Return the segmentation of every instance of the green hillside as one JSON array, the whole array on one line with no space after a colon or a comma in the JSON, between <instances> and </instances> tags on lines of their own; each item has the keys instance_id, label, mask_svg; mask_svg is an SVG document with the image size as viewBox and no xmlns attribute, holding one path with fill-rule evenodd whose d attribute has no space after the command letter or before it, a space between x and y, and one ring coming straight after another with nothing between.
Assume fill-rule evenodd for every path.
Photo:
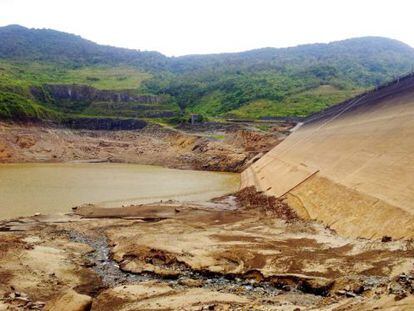
<instances>
[{"instance_id":1,"label":"green hillside","mask_svg":"<svg viewBox=\"0 0 414 311\"><path fill-rule=\"evenodd\" d=\"M20 119L24 118L45 119L58 119L66 115L78 115L165 119L172 121L179 119L189 113L199 113L207 117L259 118L266 117L304 116L346 99L368 88L375 86L411 70L414 64L414 50L403 43L390 39L378 37L368 37L352 39L325 44L314 44L282 49L267 48L237 53L167 57L157 52L140 51L99 45L78 36L47 29L30 29L15 25L0 28L0 118ZM58 90L59 94L51 94L47 85L68 85ZM90 87L69 96L65 93L81 89L70 85L84 85ZM37 96L40 89L43 96Z\"/></svg>"}]
</instances>

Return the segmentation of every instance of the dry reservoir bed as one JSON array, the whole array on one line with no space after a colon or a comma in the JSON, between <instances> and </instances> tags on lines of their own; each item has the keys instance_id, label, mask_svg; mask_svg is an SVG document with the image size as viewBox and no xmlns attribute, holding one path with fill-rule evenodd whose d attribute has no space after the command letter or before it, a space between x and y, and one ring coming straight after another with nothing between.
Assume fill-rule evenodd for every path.
<instances>
[{"instance_id":1,"label":"dry reservoir bed","mask_svg":"<svg viewBox=\"0 0 414 311\"><path fill-rule=\"evenodd\" d=\"M80 206L73 215L28 217L1 223L0 239L0 310L44 309L49 310L314 310L366 310L379 309L411 310L414 303L413 288L414 245L411 241L375 240L342 238L331 230L316 222L300 220L284 203L256 193L250 188L232 197L226 197L203 204L188 204L173 202L114 208L103 208L92 205Z\"/></svg>"}]
</instances>

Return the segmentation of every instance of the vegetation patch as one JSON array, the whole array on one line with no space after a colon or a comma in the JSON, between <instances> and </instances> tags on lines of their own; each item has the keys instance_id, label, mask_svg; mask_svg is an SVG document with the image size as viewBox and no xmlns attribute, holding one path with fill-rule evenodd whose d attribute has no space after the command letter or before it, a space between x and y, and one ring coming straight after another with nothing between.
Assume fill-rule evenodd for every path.
<instances>
[{"instance_id":1,"label":"vegetation patch","mask_svg":"<svg viewBox=\"0 0 414 311\"><path fill-rule=\"evenodd\" d=\"M15 25L0 28L0 91L7 93L7 103L13 102L14 108L3 108L3 115L9 115L15 111L29 111L21 108L36 105L66 113L126 117L144 117L175 122L194 112L210 119L281 117L297 116L304 117L410 71L414 65L414 49L401 42L385 38L375 37L358 38L324 44L313 44L281 49L267 48L237 53L167 57L159 53L103 46L74 35L46 29L29 29ZM159 96L164 99L162 104L154 102L144 106L126 101L124 105L113 105L112 100L91 105L72 98L70 102L50 102L47 97L42 100L33 98L30 91L32 87L40 88L47 84L82 85L115 92L127 90L136 94ZM37 115L47 116L46 110L37 109ZM11 100L11 94L17 95Z\"/></svg>"},{"instance_id":2,"label":"vegetation patch","mask_svg":"<svg viewBox=\"0 0 414 311\"><path fill-rule=\"evenodd\" d=\"M0 119L10 120L27 121L52 120L58 121L62 118L62 114L53 110L49 109L34 102L20 95L8 92L0 92Z\"/></svg>"}]
</instances>

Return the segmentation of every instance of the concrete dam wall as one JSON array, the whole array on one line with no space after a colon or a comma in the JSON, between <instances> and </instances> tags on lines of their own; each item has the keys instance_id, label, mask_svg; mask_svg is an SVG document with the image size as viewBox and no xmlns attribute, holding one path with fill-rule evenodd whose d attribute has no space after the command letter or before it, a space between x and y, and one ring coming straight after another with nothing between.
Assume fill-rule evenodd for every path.
<instances>
[{"instance_id":1,"label":"concrete dam wall","mask_svg":"<svg viewBox=\"0 0 414 311\"><path fill-rule=\"evenodd\" d=\"M373 91L364 94L309 117L301 127L263 157L242 173L242 187L253 186L269 195L284 198L304 218L320 220L339 233L347 236L372 238L387 235L396 238L414 238L414 75L409 75Z\"/></svg>"}]
</instances>

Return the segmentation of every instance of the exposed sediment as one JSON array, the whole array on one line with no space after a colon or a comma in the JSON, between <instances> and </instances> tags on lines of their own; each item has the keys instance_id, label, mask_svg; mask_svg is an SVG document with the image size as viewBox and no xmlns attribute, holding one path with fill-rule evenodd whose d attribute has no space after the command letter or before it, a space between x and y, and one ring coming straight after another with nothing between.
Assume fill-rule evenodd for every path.
<instances>
[{"instance_id":1,"label":"exposed sediment","mask_svg":"<svg viewBox=\"0 0 414 311\"><path fill-rule=\"evenodd\" d=\"M211 133L191 133L150 125L140 130L108 131L73 130L35 125L21 125L0 123L0 163L37 162L99 161L159 165L174 168L239 172L249 165L249 161L269 150L281 140L280 135L244 130L240 128L221 133L220 141Z\"/></svg>"},{"instance_id":2,"label":"exposed sediment","mask_svg":"<svg viewBox=\"0 0 414 311\"><path fill-rule=\"evenodd\" d=\"M320 224L285 215L294 215L283 202L274 199L263 209L263 195L250 190L232 197L221 198L208 203L190 203L171 202L107 209L91 205L79 206L74 214L65 216L38 216L3 222L0 226L0 295L3 299L0 307L30 308L30 304L41 310L45 302L47 310L58 310L63 300L84 305L92 310L286 310L305 309L334 310L361 310L392 305L407 311L414 301L414 246L411 241L369 240L344 238ZM23 295L26 299L16 299Z\"/></svg>"}]
</instances>

